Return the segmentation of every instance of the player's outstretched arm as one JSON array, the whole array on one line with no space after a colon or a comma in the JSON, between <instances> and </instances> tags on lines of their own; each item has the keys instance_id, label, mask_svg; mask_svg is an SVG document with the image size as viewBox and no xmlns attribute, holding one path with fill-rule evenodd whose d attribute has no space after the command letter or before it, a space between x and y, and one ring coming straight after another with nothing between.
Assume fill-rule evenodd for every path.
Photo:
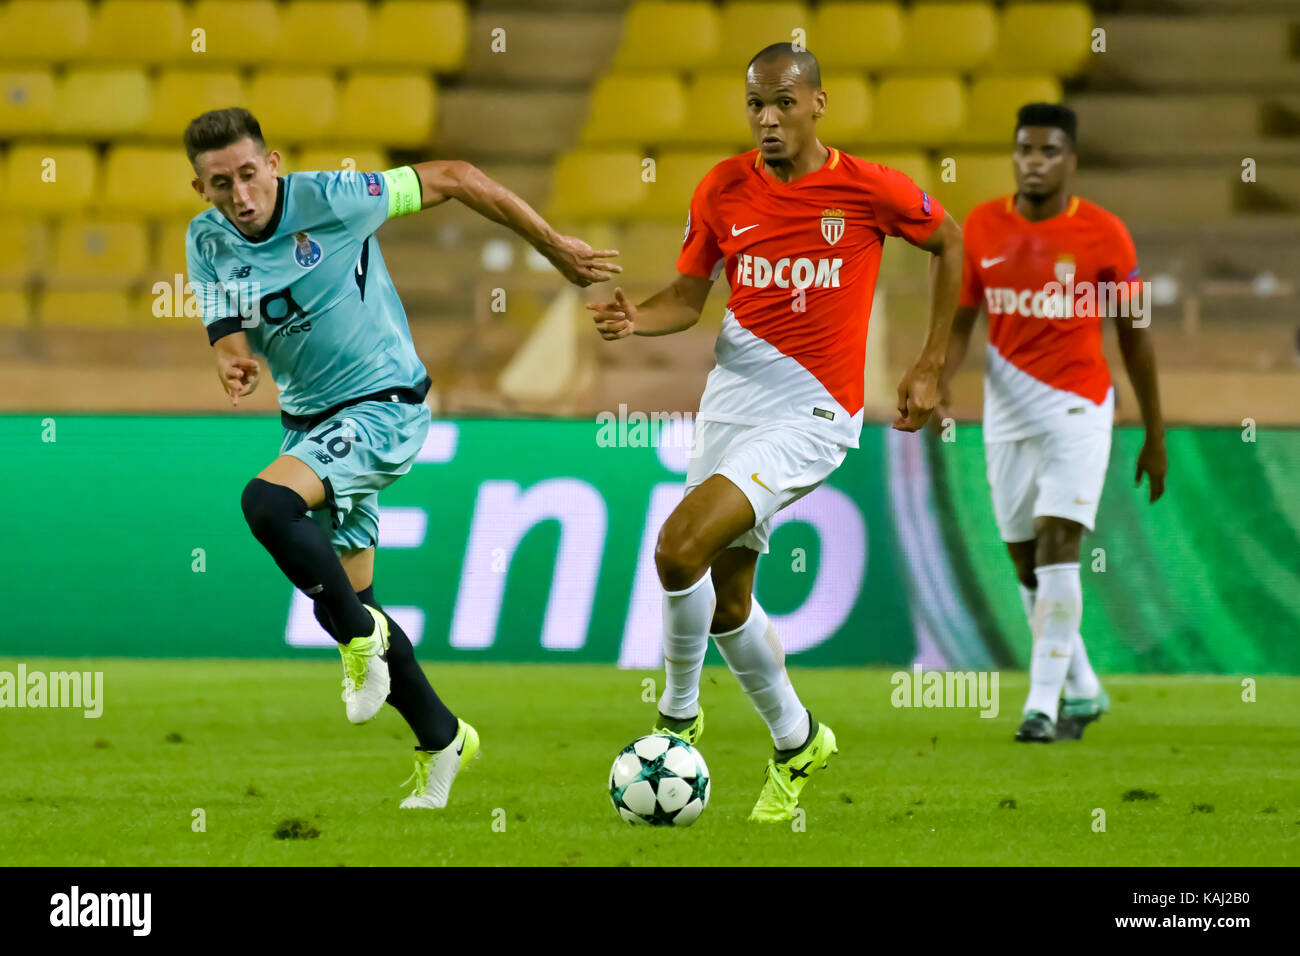
<instances>
[{"instance_id":1,"label":"player's outstretched arm","mask_svg":"<svg viewBox=\"0 0 1300 956\"><path fill-rule=\"evenodd\" d=\"M939 400L941 374L946 360L951 328L960 293L964 251L961 229L951 215L947 215L926 241L916 245L932 253L930 312L929 328L921 354L914 366L905 374L898 388L898 416L893 423L893 428L904 431L916 431L923 427Z\"/></svg>"},{"instance_id":2,"label":"player's outstretched arm","mask_svg":"<svg viewBox=\"0 0 1300 956\"><path fill-rule=\"evenodd\" d=\"M1149 499L1152 504L1163 495L1168 466L1165 442L1165 430L1159 397L1153 342L1148 328L1134 327L1132 318L1117 315L1115 320L1121 352L1127 373L1137 398L1146 432L1145 440L1137 461L1135 484L1140 485L1143 474L1147 476L1149 484Z\"/></svg>"},{"instance_id":3,"label":"player's outstretched arm","mask_svg":"<svg viewBox=\"0 0 1300 956\"><path fill-rule=\"evenodd\" d=\"M567 280L582 287L608 279L611 275L622 271L621 266L605 260L618 255L618 250L596 250L579 238L559 234L530 206L506 187L487 176L471 164L463 161L431 161L412 165L423 187L421 209L427 209L451 199L457 200L491 221L507 226L521 236L550 261Z\"/></svg>"},{"instance_id":4,"label":"player's outstretched arm","mask_svg":"<svg viewBox=\"0 0 1300 956\"><path fill-rule=\"evenodd\" d=\"M632 334L647 336L658 336L682 331L693 326L698 322L712 285L713 280L680 273L674 282L638 306L629 302L624 296L621 288L616 288L613 302L587 303L586 308L594 312L594 320L598 331L605 340L620 339Z\"/></svg>"},{"instance_id":5,"label":"player's outstretched arm","mask_svg":"<svg viewBox=\"0 0 1300 956\"><path fill-rule=\"evenodd\" d=\"M237 406L239 398L251 394L257 386L261 368L253 355L245 332L237 331L219 338L214 344L219 379L230 398L232 406Z\"/></svg>"}]
</instances>

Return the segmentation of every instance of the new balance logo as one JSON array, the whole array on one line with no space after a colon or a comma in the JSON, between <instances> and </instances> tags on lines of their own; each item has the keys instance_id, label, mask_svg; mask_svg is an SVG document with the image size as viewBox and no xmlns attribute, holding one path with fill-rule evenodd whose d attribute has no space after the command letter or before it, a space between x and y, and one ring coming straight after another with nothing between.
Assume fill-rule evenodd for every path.
<instances>
[{"instance_id":1,"label":"new balance logo","mask_svg":"<svg viewBox=\"0 0 1300 956\"><path fill-rule=\"evenodd\" d=\"M228 277L230 280L243 279L247 279L251 273L252 265L239 265L232 269Z\"/></svg>"}]
</instances>

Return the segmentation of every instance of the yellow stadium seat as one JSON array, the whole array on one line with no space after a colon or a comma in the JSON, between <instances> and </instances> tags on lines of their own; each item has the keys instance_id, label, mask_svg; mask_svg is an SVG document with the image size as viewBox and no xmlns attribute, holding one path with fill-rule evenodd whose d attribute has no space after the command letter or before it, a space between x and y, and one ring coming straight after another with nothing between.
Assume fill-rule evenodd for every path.
<instances>
[{"instance_id":1,"label":"yellow stadium seat","mask_svg":"<svg viewBox=\"0 0 1300 956\"><path fill-rule=\"evenodd\" d=\"M16 133L44 132L48 130L54 114L55 84L51 72L40 70L0 73L0 137Z\"/></svg>"},{"instance_id":2,"label":"yellow stadium seat","mask_svg":"<svg viewBox=\"0 0 1300 956\"><path fill-rule=\"evenodd\" d=\"M31 305L29 295L24 290L0 288L0 326L21 327L29 324L31 313Z\"/></svg>"},{"instance_id":3,"label":"yellow stadium seat","mask_svg":"<svg viewBox=\"0 0 1300 956\"><path fill-rule=\"evenodd\" d=\"M1029 102L1060 102L1062 97L1061 85L1054 77L1046 75L993 75L981 77L972 83L969 96L966 126L956 138L958 142L986 145L1003 145L1009 150L1013 142L1016 113L1020 107Z\"/></svg>"},{"instance_id":4,"label":"yellow stadium seat","mask_svg":"<svg viewBox=\"0 0 1300 956\"><path fill-rule=\"evenodd\" d=\"M33 218L7 216L0 220L0 289L20 289L28 279L43 269L48 252L48 229L44 222Z\"/></svg>"},{"instance_id":5,"label":"yellow stadium seat","mask_svg":"<svg viewBox=\"0 0 1300 956\"><path fill-rule=\"evenodd\" d=\"M172 70L163 72L154 84L150 110L140 132L149 136L163 137L178 143L189 121L206 111L241 105L244 101L243 83L236 71L198 71Z\"/></svg>"},{"instance_id":6,"label":"yellow stadium seat","mask_svg":"<svg viewBox=\"0 0 1300 956\"><path fill-rule=\"evenodd\" d=\"M115 136L139 131L149 113L151 94L148 78L142 70L125 68L87 68L70 70L56 86L55 107L52 129L60 133L88 136Z\"/></svg>"},{"instance_id":7,"label":"yellow stadium seat","mask_svg":"<svg viewBox=\"0 0 1300 956\"><path fill-rule=\"evenodd\" d=\"M52 260L47 275L52 286L64 289L110 289L125 288L138 281L146 271L148 260L147 233L142 220L71 217L60 222L54 243Z\"/></svg>"},{"instance_id":8,"label":"yellow stadium seat","mask_svg":"<svg viewBox=\"0 0 1300 956\"><path fill-rule=\"evenodd\" d=\"M282 13L279 50L274 61L278 64L319 67L324 63L334 66L349 66L365 61L370 41L369 11L364 0L291 0Z\"/></svg>"},{"instance_id":9,"label":"yellow stadium seat","mask_svg":"<svg viewBox=\"0 0 1300 956\"><path fill-rule=\"evenodd\" d=\"M89 3L84 0L10 0L7 6L0 9L0 62L8 66L18 63L41 63L68 62L76 60L85 49L90 35L91 16Z\"/></svg>"},{"instance_id":10,"label":"yellow stadium seat","mask_svg":"<svg viewBox=\"0 0 1300 956\"><path fill-rule=\"evenodd\" d=\"M1032 3L1011 3L1004 9L1001 21L999 42L995 55L995 66L1000 71L1048 72L1061 77L1073 76L1082 71L1091 51L1092 13L1085 2L1036 2Z\"/></svg>"},{"instance_id":11,"label":"yellow stadium seat","mask_svg":"<svg viewBox=\"0 0 1300 956\"><path fill-rule=\"evenodd\" d=\"M738 78L742 80L745 66L753 56L768 45L801 39L805 46L811 47L812 39L808 36L813 22L808 7L800 3L747 0L733 0L723 5L720 25L721 41L714 62L715 66L736 71Z\"/></svg>"},{"instance_id":12,"label":"yellow stadium seat","mask_svg":"<svg viewBox=\"0 0 1300 956\"><path fill-rule=\"evenodd\" d=\"M929 145L950 139L965 123L965 90L956 76L887 76L875 90L873 123L867 132L866 141L912 145Z\"/></svg>"},{"instance_id":13,"label":"yellow stadium seat","mask_svg":"<svg viewBox=\"0 0 1300 956\"><path fill-rule=\"evenodd\" d=\"M374 13L365 58L367 65L391 67L420 67L441 72L451 72L461 69L465 60L468 30L468 15L465 3L460 0L385 0Z\"/></svg>"},{"instance_id":14,"label":"yellow stadium seat","mask_svg":"<svg viewBox=\"0 0 1300 956\"><path fill-rule=\"evenodd\" d=\"M834 69L874 70L895 65L902 49L905 33L905 19L899 4L892 2L831 2L821 4L815 12L813 29L808 45L818 58L823 70Z\"/></svg>"},{"instance_id":15,"label":"yellow stadium seat","mask_svg":"<svg viewBox=\"0 0 1300 956\"><path fill-rule=\"evenodd\" d=\"M684 121L686 110L685 94L678 76L667 73L638 73L633 74L606 76L598 80L592 92L590 110L581 138L584 145L618 145L637 146L671 137Z\"/></svg>"},{"instance_id":16,"label":"yellow stadium seat","mask_svg":"<svg viewBox=\"0 0 1300 956\"><path fill-rule=\"evenodd\" d=\"M435 87L424 73L388 74L354 73L344 82L339 98L336 119L330 131L332 137L341 140L363 139L381 142L394 146L422 146L428 144L435 128L436 96Z\"/></svg>"},{"instance_id":17,"label":"yellow stadium seat","mask_svg":"<svg viewBox=\"0 0 1300 956\"><path fill-rule=\"evenodd\" d=\"M858 147L845 149L849 154L867 162L877 163L897 170L907 175L923 189L929 189L934 179L932 165L925 153L917 151L891 151L881 152L873 150L869 143Z\"/></svg>"},{"instance_id":18,"label":"yellow stadium seat","mask_svg":"<svg viewBox=\"0 0 1300 956\"><path fill-rule=\"evenodd\" d=\"M619 262L623 266L628 280L644 282L657 288L674 277L676 262L684 243L685 213L684 209L676 222L631 222L614 241L620 252Z\"/></svg>"},{"instance_id":19,"label":"yellow stadium seat","mask_svg":"<svg viewBox=\"0 0 1300 956\"><path fill-rule=\"evenodd\" d=\"M630 212L637 219L672 222L684 225L690 201L696 187L710 169L729 155L726 150L704 151L678 151L664 150L655 157L655 179L649 186L643 202Z\"/></svg>"},{"instance_id":20,"label":"yellow stadium seat","mask_svg":"<svg viewBox=\"0 0 1300 956\"><path fill-rule=\"evenodd\" d=\"M194 173L183 151L176 147L118 146L109 151L105 162L104 187L98 206L113 213L129 213L146 216L157 215L173 216L184 214L196 215L206 207L205 201L194 192L191 183Z\"/></svg>"},{"instance_id":21,"label":"yellow stadium seat","mask_svg":"<svg viewBox=\"0 0 1300 956\"><path fill-rule=\"evenodd\" d=\"M148 309L137 305L139 299L123 291L89 290L75 290L49 287L39 298L36 310L41 325L99 327L127 327L151 317Z\"/></svg>"},{"instance_id":22,"label":"yellow stadium seat","mask_svg":"<svg viewBox=\"0 0 1300 956\"><path fill-rule=\"evenodd\" d=\"M336 113L336 95L334 82L330 74L322 72L268 70L258 73L249 84L246 96L246 106L259 121L264 136L270 147L281 141L319 140L332 126Z\"/></svg>"},{"instance_id":23,"label":"yellow stadium seat","mask_svg":"<svg viewBox=\"0 0 1300 956\"><path fill-rule=\"evenodd\" d=\"M336 146L304 149L294 154L293 161L293 169L299 171L312 171L316 170L335 171L347 169L363 171L381 171L391 168L386 152L379 146L371 144L340 144Z\"/></svg>"},{"instance_id":24,"label":"yellow stadium seat","mask_svg":"<svg viewBox=\"0 0 1300 956\"><path fill-rule=\"evenodd\" d=\"M612 65L615 70L630 71L660 69L689 70L708 63L717 55L720 35L719 17L714 5L703 0L637 0L625 16L622 40Z\"/></svg>"},{"instance_id":25,"label":"yellow stadium seat","mask_svg":"<svg viewBox=\"0 0 1300 956\"><path fill-rule=\"evenodd\" d=\"M280 62L280 12L275 0L197 0L186 19L186 31L201 30L202 54L190 55L190 60L200 57L205 69L241 63L257 65Z\"/></svg>"},{"instance_id":26,"label":"yellow stadium seat","mask_svg":"<svg viewBox=\"0 0 1300 956\"><path fill-rule=\"evenodd\" d=\"M685 143L716 144L734 149L753 147L754 141L747 117L744 74L739 69L701 74L695 77L688 91L686 118L675 139Z\"/></svg>"},{"instance_id":27,"label":"yellow stadium seat","mask_svg":"<svg viewBox=\"0 0 1300 956\"><path fill-rule=\"evenodd\" d=\"M957 153L942 158L952 161L950 168L955 180L951 182L936 182L932 190L943 205L959 222L964 221L972 208L980 203L1015 191L1010 149L995 153Z\"/></svg>"},{"instance_id":28,"label":"yellow stadium seat","mask_svg":"<svg viewBox=\"0 0 1300 956\"><path fill-rule=\"evenodd\" d=\"M860 139L869 125L871 113L871 95L866 79L861 73L843 73L823 72L822 83L827 95L827 111L817 122L817 136L825 145Z\"/></svg>"},{"instance_id":29,"label":"yellow stadium seat","mask_svg":"<svg viewBox=\"0 0 1300 956\"><path fill-rule=\"evenodd\" d=\"M177 220L162 221L157 230L157 243L153 247L146 269L148 277L151 281L161 281L173 284L177 274L185 277L182 282L188 281L185 242L190 220Z\"/></svg>"},{"instance_id":30,"label":"yellow stadium seat","mask_svg":"<svg viewBox=\"0 0 1300 956\"><path fill-rule=\"evenodd\" d=\"M623 216L643 201L649 187L643 180L642 157L637 151L574 151L562 155L555 166L549 210L549 216L602 218Z\"/></svg>"},{"instance_id":31,"label":"yellow stadium seat","mask_svg":"<svg viewBox=\"0 0 1300 956\"><path fill-rule=\"evenodd\" d=\"M185 28L181 3L177 0L102 0L95 9L90 36L84 56L87 61L134 63L171 61L190 54L190 38Z\"/></svg>"},{"instance_id":32,"label":"yellow stadium seat","mask_svg":"<svg viewBox=\"0 0 1300 956\"><path fill-rule=\"evenodd\" d=\"M5 184L5 200L0 205L8 209L50 213L82 210L91 200L97 191L97 159L90 147L49 143L23 143L12 146L7 157Z\"/></svg>"},{"instance_id":33,"label":"yellow stadium seat","mask_svg":"<svg viewBox=\"0 0 1300 956\"><path fill-rule=\"evenodd\" d=\"M978 2L942 2L918 4L912 8L907 18L906 36L902 52L896 65L900 69L926 71L940 70L969 71L988 61L993 54L997 39L997 19L991 3Z\"/></svg>"}]
</instances>

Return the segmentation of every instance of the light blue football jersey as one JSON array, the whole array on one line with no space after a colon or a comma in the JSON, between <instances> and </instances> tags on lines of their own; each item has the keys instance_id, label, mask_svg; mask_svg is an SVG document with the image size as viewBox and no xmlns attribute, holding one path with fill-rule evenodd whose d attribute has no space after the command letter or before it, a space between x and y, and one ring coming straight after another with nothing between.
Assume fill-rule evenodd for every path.
<instances>
[{"instance_id":1,"label":"light blue football jersey","mask_svg":"<svg viewBox=\"0 0 1300 956\"><path fill-rule=\"evenodd\" d=\"M296 172L280 178L275 213L261 236L248 239L214 207L192 219L186 237L187 268L211 342L232 331L244 330L254 352L266 357L283 412L309 416L351 399L392 387L418 388L427 374L413 346L407 318L373 233L390 216L415 210L391 202L392 174L340 171Z\"/></svg>"}]
</instances>

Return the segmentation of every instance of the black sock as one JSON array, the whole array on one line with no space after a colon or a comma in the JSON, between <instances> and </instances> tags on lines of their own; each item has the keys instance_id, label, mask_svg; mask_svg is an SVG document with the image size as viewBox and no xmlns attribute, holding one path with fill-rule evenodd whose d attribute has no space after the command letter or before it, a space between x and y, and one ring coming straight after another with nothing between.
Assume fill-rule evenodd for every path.
<instances>
[{"instance_id":1,"label":"black sock","mask_svg":"<svg viewBox=\"0 0 1300 956\"><path fill-rule=\"evenodd\" d=\"M396 622L385 613L390 633L390 646L387 658L391 683L390 692L387 700L403 717L416 735L419 749L430 751L442 750L454 740L458 730L458 721L437 695L415 657L411 642ZM374 598L373 585L356 594L360 602L379 608Z\"/></svg>"},{"instance_id":2,"label":"black sock","mask_svg":"<svg viewBox=\"0 0 1300 956\"><path fill-rule=\"evenodd\" d=\"M374 621L356 595L338 558L326 535L309 516L305 501L292 489L255 478L245 487L241 501L243 512L253 534L266 549L292 583L327 610L335 626L334 638L344 644L356 636L369 635L374 629Z\"/></svg>"}]
</instances>

